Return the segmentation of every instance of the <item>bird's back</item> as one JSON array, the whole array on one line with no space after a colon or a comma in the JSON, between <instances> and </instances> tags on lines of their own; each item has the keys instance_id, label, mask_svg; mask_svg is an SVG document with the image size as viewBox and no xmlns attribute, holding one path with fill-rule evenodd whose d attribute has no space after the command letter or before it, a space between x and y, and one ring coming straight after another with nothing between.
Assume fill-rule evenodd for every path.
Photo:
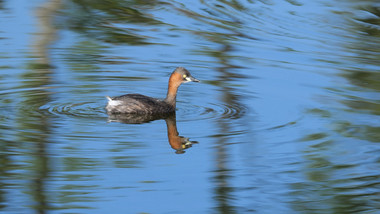
<instances>
[{"instance_id":1,"label":"bird's back","mask_svg":"<svg viewBox=\"0 0 380 214\"><path fill-rule=\"evenodd\" d=\"M165 101L154 98L139 94L127 94L122 96L114 97L106 97L109 101L106 107L107 112L113 114L117 113L140 114L161 114L170 113L175 111L174 107L165 102Z\"/></svg>"}]
</instances>

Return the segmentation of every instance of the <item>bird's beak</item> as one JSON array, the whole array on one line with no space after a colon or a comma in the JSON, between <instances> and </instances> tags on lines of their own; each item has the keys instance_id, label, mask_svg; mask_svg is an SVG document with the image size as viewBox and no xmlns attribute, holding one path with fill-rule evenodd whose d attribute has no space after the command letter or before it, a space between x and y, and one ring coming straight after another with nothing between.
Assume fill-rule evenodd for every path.
<instances>
[{"instance_id":1,"label":"bird's beak","mask_svg":"<svg viewBox=\"0 0 380 214\"><path fill-rule=\"evenodd\" d=\"M189 76L185 78L187 80L185 81L192 82L199 82L201 81L191 76Z\"/></svg>"}]
</instances>

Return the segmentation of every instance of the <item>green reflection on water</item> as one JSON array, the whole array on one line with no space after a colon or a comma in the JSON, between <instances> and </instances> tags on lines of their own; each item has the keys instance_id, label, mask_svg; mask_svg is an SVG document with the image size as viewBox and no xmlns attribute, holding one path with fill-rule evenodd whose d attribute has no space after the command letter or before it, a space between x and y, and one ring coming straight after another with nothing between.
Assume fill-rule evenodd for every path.
<instances>
[{"instance_id":1,"label":"green reflection on water","mask_svg":"<svg viewBox=\"0 0 380 214\"><path fill-rule=\"evenodd\" d=\"M348 107L347 111L354 113L359 113L371 115L380 115L380 98L377 96L380 92L380 71L375 68L380 68L380 43L378 42L380 39L380 9L370 4L363 7L358 8L358 10L364 11L375 16L369 16L369 18L362 18L356 19L360 22L352 22L352 27L358 34L355 41L347 47L347 51L355 53L355 56L350 58L361 65L369 65L365 67L356 66L347 69L345 68L342 69L342 76L346 78L354 87L347 87L345 92L342 94L344 98L341 102ZM345 136L366 140L373 142L380 142L380 126L363 125L353 120L348 121L342 120L337 123L335 130Z\"/></svg>"},{"instance_id":2,"label":"green reflection on water","mask_svg":"<svg viewBox=\"0 0 380 214\"><path fill-rule=\"evenodd\" d=\"M150 15L146 13L145 9L160 4L166 4L160 1L149 1L149 3L142 1L127 1L111 0L107 1L97 0L73 0L64 5L68 7L61 11L63 13L57 24L75 31L92 39L96 38L101 41L109 43L123 43L133 45L140 45L149 44L144 36L140 35L137 27L136 29L119 26L123 23L137 24L151 26L163 24L163 23L155 19Z\"/></svg>"},{"instance_id":3,"label":"green reflection on water","mask_svg":"<svg viewBox=\"0 0 380 214\"><path fill-rule=\"evenodd\" d=\"M215 27L218 29L228 30L228 32L222 33L216 31L200 31L194 30L190 32L195 35L200 36L211 43L216 44L191 51L195 54L206 55L215 58L219 67L214 68L218 74L217 80L206 82L218 87L220 92L219 100L227 106L242 112L232 115L222 115L214 121L218 131L211 136L215 139L215 169L211 172L213 173L214 193L213 197L215 201L214 209L219 213L238 213L240 207L236 206L236 199L233 193L237 191L231 181L234 176L234 172L229 164L230 158L229 146L231 137L237 128L232 125L231 120L235 121L235 123L240 123L239 120L243 118L246 108L241 101L237 91L241 87L232 87L231 82L239 82L239 79L245 77L234 70L240 67L231 62L234 57L231 52L233 51L232 42L235 36L242 36L240 23L234 15L228 12L225 8L232 7L240 11L246 9L237 1L221 1L216 4L212 4L206 1L201 2L216 13L225 15L233 22L226 19L218 19L216 15L212 16L205 16L190 10L180 10L183 14L201 22ZM240 130L237 135L245 132Z\"/></svg>"},{"instance_id":4,"label":"green reflection on water","mask_svg":"<svg viewBox=\"0 0 380 214\"><path fill-rule=\"evenodd\" d=\"M49 88L54 70L46 53L47 45L41 42L43 51L39 50L27 67L28 71L21 75L22 83L21 88L29 89L22 92L23 101L19 104L24 107L17 114L17 132L15 141L4 141L0 144L1 148L0 160L3 167L0 170L1 177L12 181L8 183L0 181L0 200L5 204L8 200L4 190L12 187L14 181L22 180L28 183L26 192L31 196L35 211L42 213L52 208L49 203L63 203L57 207L61 209L80 208L91 208L91 206L75 205L82 202L91 202L103 200L89 195L98 189L99 185L89 185L71 184L80 181L93 181L97 177L90 173L103 163L96 158L84 158L74 152L68 157L61 158L64 170L55 169L50 150L54 133L54 123L49 115L45 116L35 113L37 105L44 105L54 98ZM149 13L145 13L145 9L168 5L169 3L154 1L95 1L73 0L63 9L58 26L67 28L76 32L88 40L79 42L72 47L71 56L65 56L71 71L84 74L76 76L78 81L95 83L99 76L95 73L102 70L98 63L124 63L128 59L116 60L106 58L107 50L103 42L136 45L149 45L149 39L140 32L139 27L133 28L133 24L145 26L163 25ZM301 199L289 202L297 212L304 213L319 213L323 212L348 213L359 211L371 206L367 199L377 193L360 194L350 193L351 190L360 190L369 187L376 187L377 183L367 184L379 178L367 176L356 180L368 182L361 186L345 187L336 187L335 184L348 183L355 179L351 178L334 180L333 174L349 168L354 168L356 164L334 164L324 152L330 150L337 142L330 139L332 132L318 130L301 138L302 143L316 142L310 145L310 150L305 151L306 166L303 172L306 176L304 183L291 183L293 197ZM221 19L204 15L183 9L178 11L195 20L228 32L224 33L189 29L192 34L199 36L215 45L215 47L204 47L191 53L209 56L217 60L217 81L204 81L218 87L220 93L219 100L227 106L236 106L236 109L245 109L240 99L235 80L240 81L244 76L237 73L239 66L232 63L233 59L240 56L233 56L233 41L239 37L248 38L241 31L242 24L226 8L231 7L239 11L247 10L239 1L218 1L213 4L203 1L204 6L229 18ZM228 150L232 139L238 139L242 132L235 132L234 127L245 114L236 114L234 118L227 114L215 119L215 126L219 128L212 136L215 140L215 169L212 176L214 192L215 208L221 213L238 213L239 208L236 204L239 199L235 195L239 190L233 185L234 166L230 166L232 153ZM348 112L379 116L379 98L364 98L368 91L378 94L380 90L379 71L361 68L342 68L341 75L351 83L350 87L335 91L341 92L341 103L346 106ZM360 124L351 118L341 118L328 109L319 109L315 108L307 112L321 118L334 121L332 130L344 137L379 142L380 127ZM378 27L366 27L362 25L353 25L358 31L367 32L367 36L359 35L356 45L347 48L357 53L357 57L352 58L360 64L369 64L379 68ZM137 156L118 156L110 158L115 166L121 168L133 168L139 164ZM49 197L54 194L47 182L55 179L63 179L70 184L58 186L58 197ZM92 93L98 90L95 84L90 85L82 84L76 87L84 90L72 89L75 94ZM359 20L371 25L379 25L379 20L375 18ZM17 162L13 160L15 149L25 160ZM143 79L138 77L112 77L124 80ZM377 8L368 8L368 12L380 16ZM73 148L65 147L68 152L78 151ZM350 94L363 91L364 96ZM291 4L300 6L298 2L288 0ZM116 149L111 152L120 152L124 149ZM119 23L131 23L128 27ZM52 41L56 38L49 38L45 41ZM9 99L1 102L13 102ZM142 181L149 184L154 181Z\"/></svg>"},{"instance_id":5,"label":"green reflection on water","mask_svg":"<svg viewBox=\"0 0 380 214\"><path fill-rule=\"evenodd\" d=\"M348 30L352 39L341 43L350 55L344 58L346 64L339 62L340 68L339 76L345 78L348 84L342 86L338 84L333 88L326 89L334 94L334 98L338 103L343 104L338 107L331 106L327 103L324 109L312 108L306 112L325 122L325 127L307 134L299 140L309 145L304 151L305 166L302 172L307 178L304 182L289 184L293 190L292 196L297 199L291 202L293 209L300 213L372 213L377 211L378 192L376 186L378 186L379 176L377 171L370 171L369 166L376 168L376 163L379 159L375 151L370 155L361 154L361 152L371 153L372 151L366 149L355 151L348 147L352 145L371 148L371 142L380 142L380 126L370 119L380 115L380 100L378 96L380 92L380 44L380 17L380 11L369 3L364 7L351 9L356 12L363 11L376 15L369 18L362 18L349 22ZM339 14L350 20L355 19L351 12ZM354 160L348 160L344 158L351 158ZM365 162L368 166L362 166ZM349 155L346 153L354 153Z\"/></svg>"}]
</instances>

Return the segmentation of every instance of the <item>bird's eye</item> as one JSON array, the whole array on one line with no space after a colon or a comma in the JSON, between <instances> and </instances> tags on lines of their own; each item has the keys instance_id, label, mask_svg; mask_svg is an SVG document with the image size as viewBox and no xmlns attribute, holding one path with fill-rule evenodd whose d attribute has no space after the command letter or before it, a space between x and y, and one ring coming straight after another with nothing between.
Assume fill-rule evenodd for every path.
<instances>
[{"instance_id":1,"label":"bird's eye","mask_svg":"<svg viewBox=\"0 0 380 214\"><path fill-rule=\"evenodd\" d=\"M186 78L186 74L185 75L184 73L183 78Z\"/></svg>"}]
</instances>

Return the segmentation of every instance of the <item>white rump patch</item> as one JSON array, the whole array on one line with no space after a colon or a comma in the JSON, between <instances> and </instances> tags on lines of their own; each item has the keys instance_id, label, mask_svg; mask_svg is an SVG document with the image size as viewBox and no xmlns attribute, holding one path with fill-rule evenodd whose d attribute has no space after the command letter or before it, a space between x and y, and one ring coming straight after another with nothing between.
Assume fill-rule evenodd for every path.
<instances>
[{"instance_id":1,"label":"white rump patch","mask_svg":"<svg viewBox=\"0 0 380 214\"><path fill-rule=\"evenodd\" d=\"M105 97L108 99L108 105L111 106L117 106L121 104L121 101L117 100L111 100L113 99L108 96Z\"/></svg>"}]
</instances>

